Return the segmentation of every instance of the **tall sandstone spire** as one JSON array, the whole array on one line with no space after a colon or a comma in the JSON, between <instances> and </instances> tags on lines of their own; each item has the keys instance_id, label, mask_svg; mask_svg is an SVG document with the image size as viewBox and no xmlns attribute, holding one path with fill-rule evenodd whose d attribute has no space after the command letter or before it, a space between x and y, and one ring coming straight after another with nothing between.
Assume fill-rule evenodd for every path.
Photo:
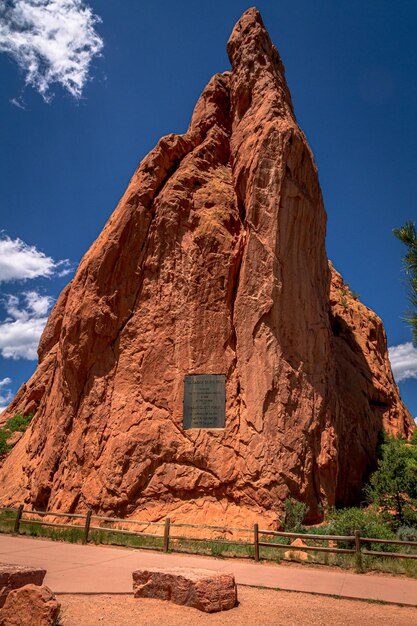
<instances>
[{"instance_id":1,"label":"tall sandstone spire","mask_svg":"<svg viewBox=\"0 0 417 626\"><path fill-rule=\"evenodd\" d=\"M139 165L120 203L56 303L40 341L38 370L19 392L4 416L35 411L31 426L4 462L0 476L0 501L71 511L86 509L155 520L169 513L173 519L249 522L262 516L265 523L277 524L284 499L291 495L308 503L310 521L319 520L321 504L355 504L370 470L375 466L378 436L382 428L407 436L415 426L392 378L383 323L372 311L355 300L327 259L325 248L326 217L314 157L296 121L281 59L271 42L258 11L252 7L240 18L227 44L232 70L212 77L198 101L187 134L165 136ZM226 374L226 427L219 430L183 429L183 381L186 374Z\"/></svg>"}]
</instances>

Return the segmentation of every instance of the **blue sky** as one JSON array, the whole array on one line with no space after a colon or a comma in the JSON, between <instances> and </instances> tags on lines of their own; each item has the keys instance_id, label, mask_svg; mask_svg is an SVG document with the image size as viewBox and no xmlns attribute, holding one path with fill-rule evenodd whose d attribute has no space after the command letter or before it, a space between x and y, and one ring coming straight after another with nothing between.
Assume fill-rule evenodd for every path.
<instances>
[{"instance_id":1,"label":"blue sky","mask_svg":"<svg viewBox=\"0 0 417 626\"><path fill-rule=\"evenodd\" d=\"M0 406L4 405L36 368L35 351L37 339L52 304L115 207L139 161L163 134L185 131L196 100L211 76L229 68L225 45L235 21L251 5L237 0L143 2L139 0L105 1L21 0L27 13L18 15L15 0L8 0L0 10L0 70L2 79L0 97L0 230ZM359 0L294 0L290 3L277 0L257 3L272 38L283 58L298 120L306 134L317 161L328 218L327 255L364 302L383 318L390 346L395 346L392 359L402 395L413 415L417 416L417 351L411 346L411 333L402 320L407 303L401 259L405 249L392 235L392 229L417 216L417 5L414 0ZM25 18L25 47L18 44ZM58 23L59 29L51 39L48 34Z\"/></svg>"}]
</instances>

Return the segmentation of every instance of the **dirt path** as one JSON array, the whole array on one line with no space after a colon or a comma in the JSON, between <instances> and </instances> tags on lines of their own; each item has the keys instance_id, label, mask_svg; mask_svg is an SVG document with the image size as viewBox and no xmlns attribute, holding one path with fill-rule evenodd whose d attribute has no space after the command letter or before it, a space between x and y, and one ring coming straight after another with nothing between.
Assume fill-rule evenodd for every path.
<instances>
[{"instance_id":1,"label":"dirt path","mask_svg":"<svg viewBox=\"0 0 417 626\"><path fill-rule=\"evenodd\" d=\"M249 626L360 626L380 626L384 625L397 626L411 626L417 623L417 608L396 606L310 595L296 592L286 592L238 586L239 607L229 611L210 615L205 614L195 609L179 606L158 600L134 599L131 594L121 595L61 595L57 596L62 604L62 614L60 625L65 626L140 626L184 626L188 624L195 626L218 626L222 625Z\"/></svg>"}]
</instances>

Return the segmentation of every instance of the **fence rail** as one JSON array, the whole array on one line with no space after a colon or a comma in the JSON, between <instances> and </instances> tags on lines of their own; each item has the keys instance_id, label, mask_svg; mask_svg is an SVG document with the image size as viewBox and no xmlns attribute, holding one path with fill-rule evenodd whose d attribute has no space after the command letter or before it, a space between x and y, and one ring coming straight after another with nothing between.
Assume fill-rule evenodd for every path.
<instances>
[{"instance_id":1,"label":"fence rail","mask_svg":"<svg viewBox=\"0 0 417 626\"><path fill-rule=\"evenodd\" d=\"M305 551L355 555L359 557L365 556L391 558L417 559L417 553L388 552L364 549L368 545L377 544L381 546L390 545L417 548L417 541L407 541L362 537L359 531L355 531L354 535L327 535L287 532L262 529L255 523L252 528L240 528L220 526L179 523L171 522L169 517L157 522L95 515L90 509L84 514L67 513L60 511L45 511L25 509L23 504L18 507L0 507L0 513L15 513L15 518L10 520L13 524L13 534L19 534L21 524L32 524L60 529L79 530L82 534L82 540L84 544L88 543L90 532L106 532L123 535L156 539L162 541L163 552L176 551L171 541L208 542L215 544L249 546L253 548L253 558L258 562L261 558L260 548L278 549L293 552L301 552ZM186 528L231 533L235 532L251 534L252 540L245 541L219 538L194 537L172 533L174 528ZM156 534L140 530L133 531L122 528L112 528L107 526L93 525L91 520L96 520L107 523L139 525L145 527L154 526L163 527L163 534ZM291 544L262 541L261 536L280 537L291 539L302 539L304 545L300 546ZM307 541L324 541L334 543L343 542L352 544L352 548L343 548L334 546L314 545L306 545ZM54 521L49 522L44 520L45 517L85 520L83 524L58 523ZM42 520L32 518L38 515ZM0 521L7 519L0 517Z\"/></svg>"},{"instance_id":2,"label":"fence rail","mask_svg":"<svg viewBox=\"0 0 417 626\"><path fill-rule=\"evenodd\" d=\"M294 552L301 551L301 552L306 551L325 552L329 553L342 554L355 554L356 550L352 549L348 549L332 547L316 546L310 546L306 545L301 547L297 546L293 546L286 544L281 544L265 542L259 542L259 546L269 547L281 549ZM304 538L309 536L303 535Z\"/></svg>"},{"instance_id":3,"label":"fence rail","mask_svg":"<svg viewBox=\"0 0 417 626\"><path fill-rule=\"evenodd\" d=\"M312 540L319 540L342 541L354 541L355 537L353 536L347 536L325 535L320 535L308 534L308 538ZM263 530L259 530L259 533L265 535L286 537L289 538L299 538L307 535L298 533L279 531Z\"/></svg>"}]
</instances>

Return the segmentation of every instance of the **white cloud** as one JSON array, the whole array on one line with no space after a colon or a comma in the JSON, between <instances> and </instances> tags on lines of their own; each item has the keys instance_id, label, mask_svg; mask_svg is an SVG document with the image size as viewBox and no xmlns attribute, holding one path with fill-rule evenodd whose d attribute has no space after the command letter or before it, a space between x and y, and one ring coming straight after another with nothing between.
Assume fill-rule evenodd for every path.
<instances>
[{"instance_id":1,"label":"white cloud","mask_svg":"<svg viewBox=\"0 0 417 626\"><path fill-rule=\"evenodd\" d=\"M417 349L413 345L411 341L406 343L397 345L389 348L389 356L394 377L397 383L412 378L417 378Z\"/></svg>"},{"instance_id":2,"label":"white cloud","mask_svg":"<svg viewBox=\"0 0 417 626\"><path fill-rule=\"evenodd\" d=\"M30 246L18 238L14 240L5 235L0 232L0 282L30 279L41 277L63 276L67 274L71 271L71 266L69 260L56 261L39 250L34 246Z\"/></svg>"},{"instance_id":3,"label":"white cloud","mask_svg":"<svg viewBox=\"0 0 417 626\"><path fill-rule=\"evenodd\" d=\"M4 358L37 360L37 348L39 340L48 318L30 318L26 320L7 321L0 324L0 353Z\"/></svg>"},{"instance_id":4,"label":"white cloud","mask_svg":"<svg viewBox=\"0 0 417 626\"><path fill-rule=\"evenodd\" d=\"M44 296L35 291L30 291L23 294L20 297L13 295L8 296L5 305L8 316L4 321L0 323L0 354L4 358L36 360L39 340L47 321L47 313L54 300L49 296ZM22 305L22 297L25 301Z\"/></svg>"},{"instance_id":5,"label":"white cloud","mask_svg":"<svg viewBox=\"0 0 417 626\"><path fill-rule=\"evenodd\" d=\"M9 54L24 72L26 84L33 86L47 102L52 98L50 88L53 83L58 83L74 97L79 98L89 77L90 65L93 57L99 54L103 46L103 40L95 30L95 26L100 20L83 0L7 0L0 3L0 51Z\"/></svg>"},{"instance_id":6,"label":"white cloud","mask_svg":"<svg viewBox=\"0 0 417 626\"><path fill-rule=\"evenodd\" d=\"M41 317L46 315L52 304L53 300L50 296L41 296L38 292L34 291L30 291L25 293L26 300L29 311L37 317Z\"/></svg>"},{"instance_id":7,"label":"white cloud","mask_svg":"<svg viewBox=\"0 0 417 626\"><path fill-rule=\"evenodd\" d=\"M2 389L3 387L7 387L13 382L8 376L0 381L0 413L5 410L10 402L13 398L13 394L10 389Z\"/></svg>"}]
</instances>

